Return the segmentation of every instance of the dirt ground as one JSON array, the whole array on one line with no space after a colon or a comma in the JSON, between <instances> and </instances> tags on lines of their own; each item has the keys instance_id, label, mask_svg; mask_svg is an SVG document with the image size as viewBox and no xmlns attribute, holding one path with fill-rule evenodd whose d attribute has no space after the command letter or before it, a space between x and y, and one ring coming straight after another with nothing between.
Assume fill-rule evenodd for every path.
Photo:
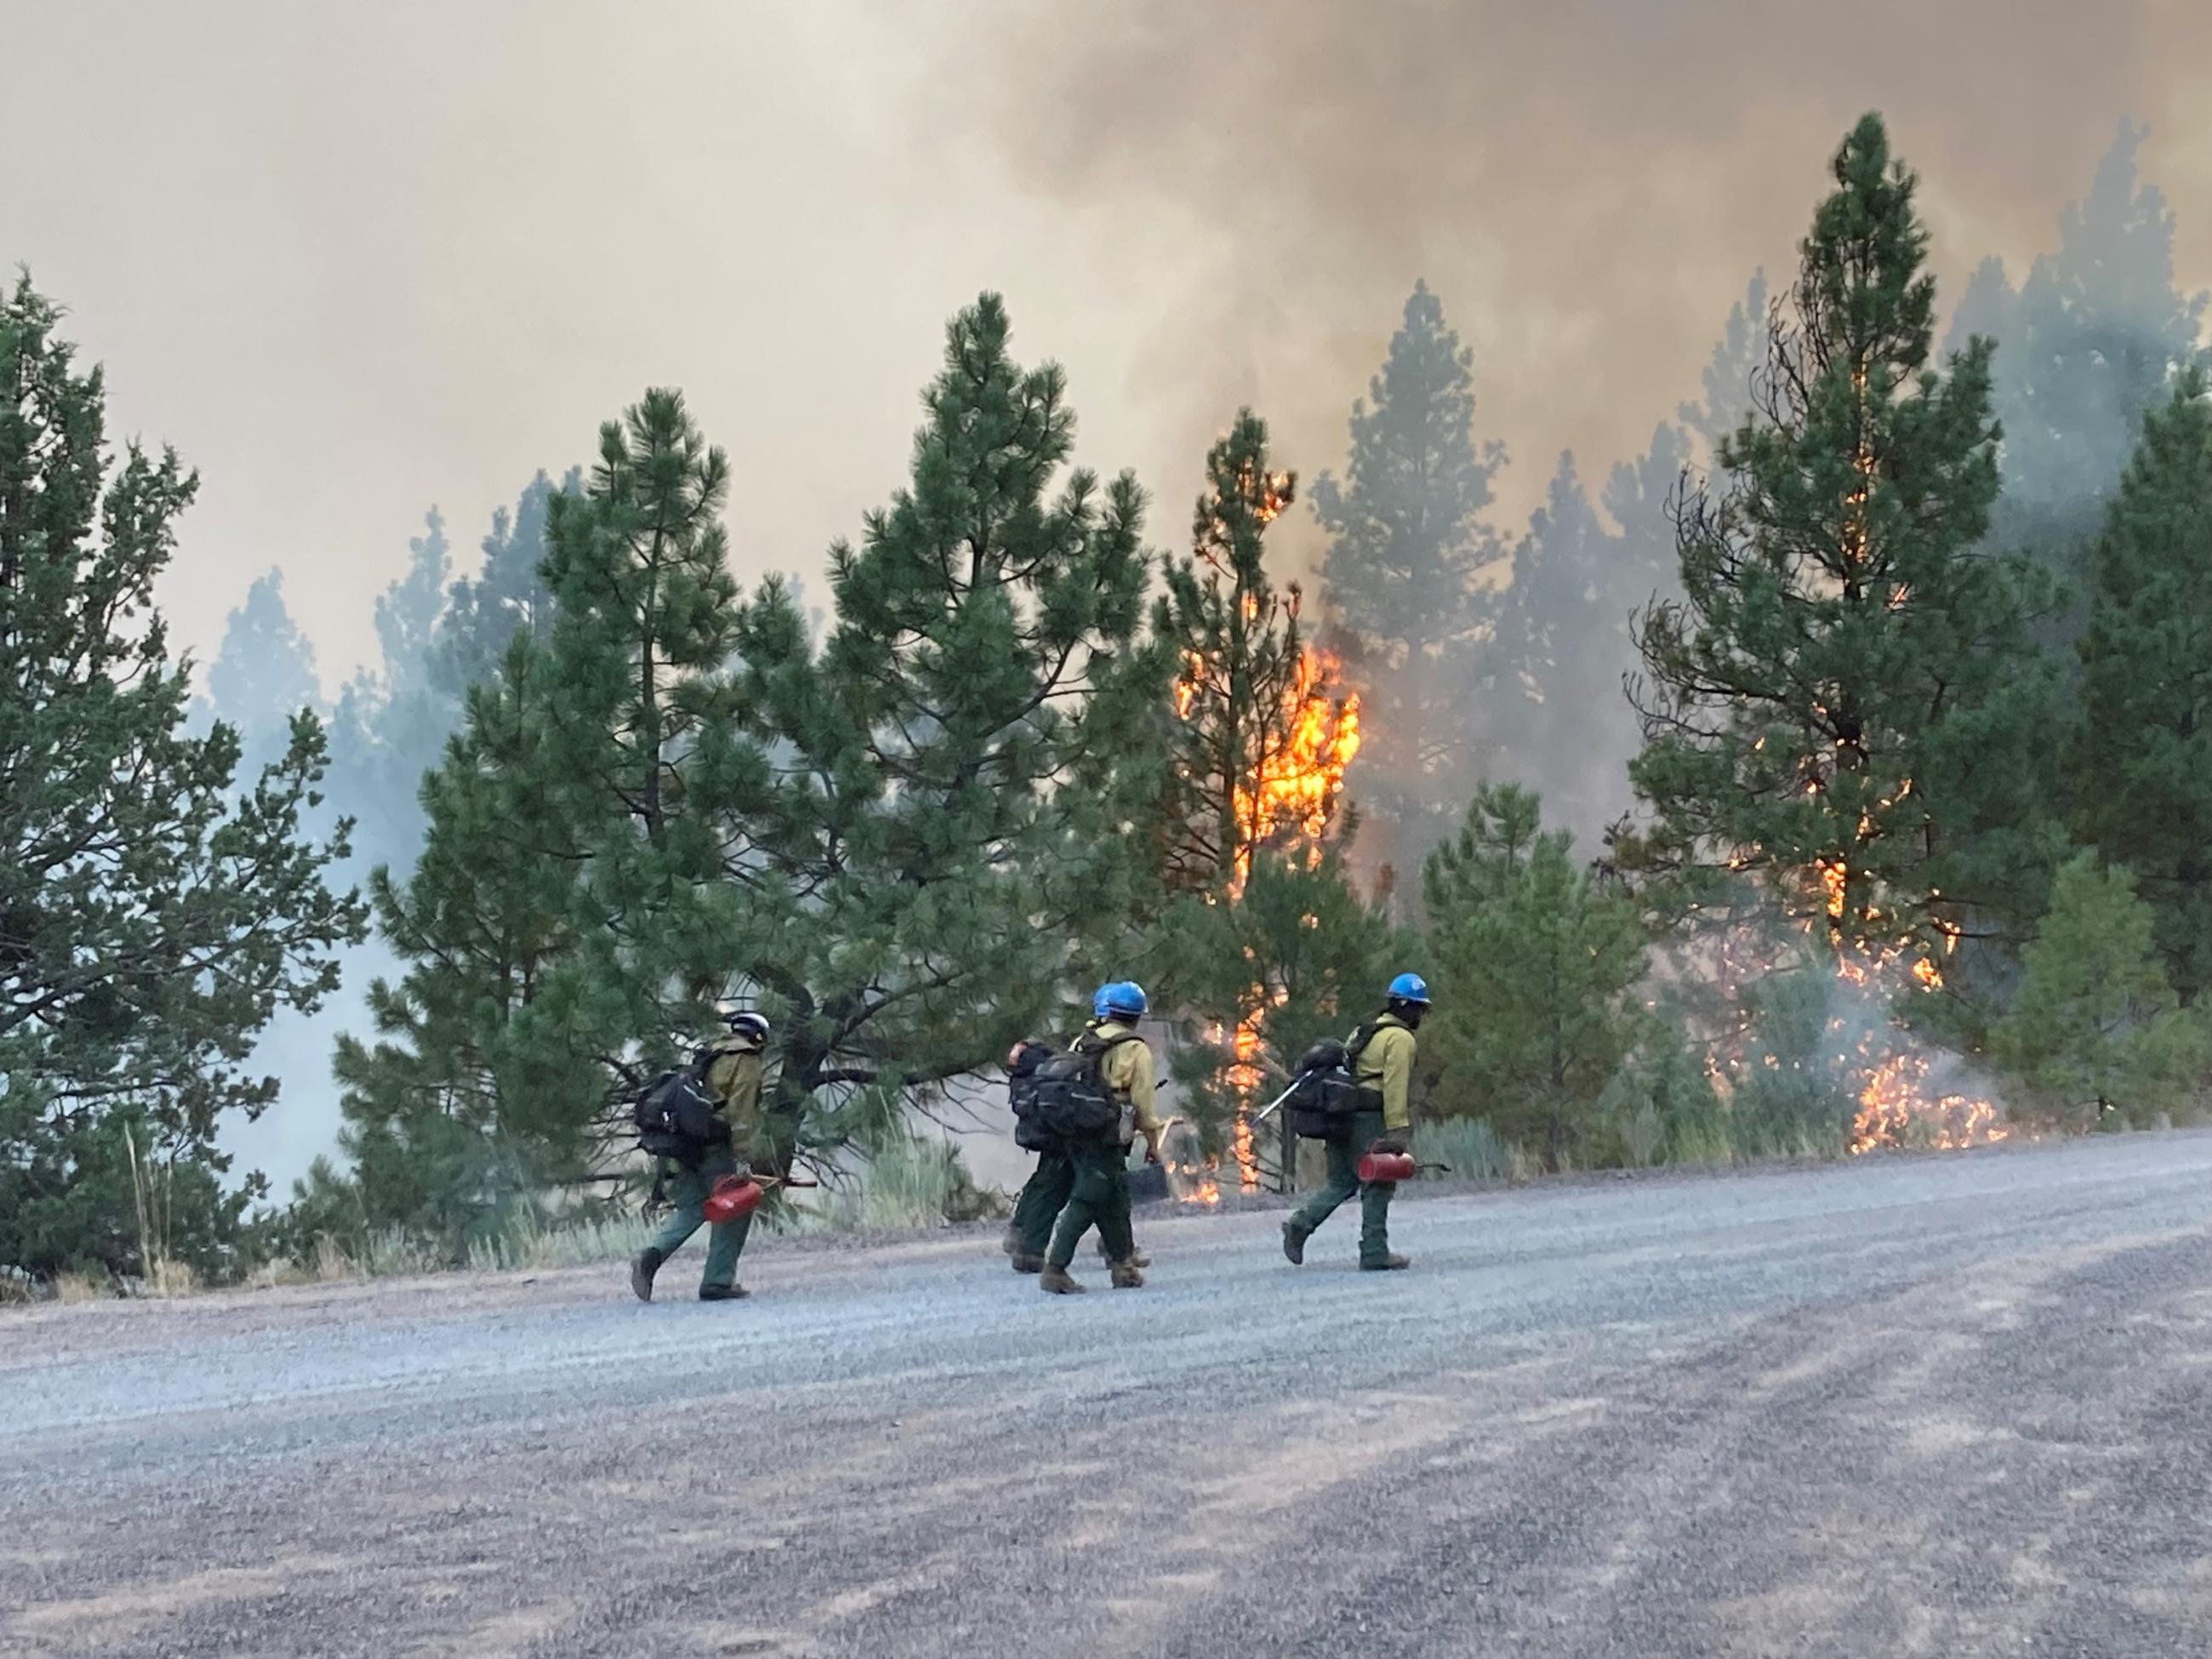
<instances>
[{"instance_id":1,"label":"dirt ground","mask_svg":"<svg viewBox=\"0 0 2212 1659\"><path fill-rule=\"evenodd\" d=\"M0 1655L1040 1655L2176 1656L2212 1651L2211 1137L2188 1133L1685 1181L1594 1182L1402 1202L1393 1233L1418 1265L1399 1276L1353 1272L1356 1217L1340 1215L1291 1268L1268 1213L1139 1218L1157 1263L1149 1288L1073 1298L1044 1298L979 1233L854 1251L759 1247L744 1263L750 1302L690 1301L691 1255L666 1270L661 1303L636 1304L614 1271L452 1278L0 1314Z\"/></svg>"}]
</instances>

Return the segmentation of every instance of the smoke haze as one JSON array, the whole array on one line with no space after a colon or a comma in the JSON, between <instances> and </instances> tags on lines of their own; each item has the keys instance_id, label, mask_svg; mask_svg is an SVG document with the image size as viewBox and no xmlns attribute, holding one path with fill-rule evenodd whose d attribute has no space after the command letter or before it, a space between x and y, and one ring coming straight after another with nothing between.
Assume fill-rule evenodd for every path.
<instances>
[{"instance_id":1,"label":"smoke haze","mask_svg":"<svg viewBox=\"0 0 2212 1659\"><path fill-rule=\"evenodd\" d=\"M1636 449L1694 378L1725 309L1753 266L1786 270L1833 142L1863 107L1886 109L1904 155L1921 169L1948 290L1982 254L2032 255L2127 112L2150 123L2142 169L2180 205L2182 286L2211 278L2212 93L2212 10L2176 1L1953 0L1942 6L1565 0L1553 5L1132 3L627 7L585 0L185 9L12 0L0 12L15 76L0 112L0 143L16 161L0 213L0 252L72 306L87 353L112 362L119 426L177 443L207 480L167 598L179 637L208 653L250 579L274 562L333 683L370 653L369 611L429 501L471 527L536 470L582 458L597 424L653 381L680 382L737 465L732 533L746 569L808 568L896 478L944 316L985 285L1007 292L1025 355L1066 361L1093 464L1136 466L1163 501L1155 536L1176 543L1205 441L1246 398L1270 414L1285 460L1310 472L1341 460L1344 410L1373 369L1414 276L1425 274L1475 350L1481 425L1515 450L1501 501L1508 523L1537 503L1557 450L1576 448L1589 475Z\"/></svg>"},{"instance_id":2,"label":"smoke haze","mask_svg":"<svg viewBox=\"0 0 2212 1659\"><path fill-rule=\"evenodd\" d=\"M1341 469L1347 408L1376 367L1415 276L1425 276L1474 353L1478 432L1511 447L1493 520L1516 535L1568 447L1595 484L1687 395L1750 271L1787 274L1838 138L1864 108L1881 107L1923 189L1947 301L1988 253L2025 270L2128 114L2149 124L2140 166L2179 210L2178 285L2212 286L2212 9L2183 0L1908 0L1316 4L1138 0L1089 7L968 0L910 7L830 0L780 8L580 0L184 8L0 0L0 40L17 72L0 105L0 252L67 306L85 356L110 363L112 430L174 443L205 481L162 597L178 639L208 659L252 579L276 565L331 692L377 649L371 611L434 501L467 549L522 480L588 457L596 428L653 383L678 384L735 466L730 523L739 577L818 569L823 549L897 484L945 318L985 287L1007 295L1022 358L1066 363L1086 465L1135 468L1158 498L1152 541L1180 544L1207 441L1246 401L1270 417L1279 465ZM1304 513L1283 527L1308 552L1320 536Z\"/></svg>"}]
</instances>

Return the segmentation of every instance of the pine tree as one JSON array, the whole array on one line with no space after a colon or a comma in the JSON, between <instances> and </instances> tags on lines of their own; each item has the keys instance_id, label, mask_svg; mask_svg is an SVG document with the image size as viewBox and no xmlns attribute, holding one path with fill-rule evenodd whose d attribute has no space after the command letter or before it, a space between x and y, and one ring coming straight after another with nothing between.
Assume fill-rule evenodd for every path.
<instances>
[{"instance_id":1,"label":"pine tree","mask_svg":"<svg viewBox=\"0 0 2212 1659\"><path fill-rule=\"evenodd\" d=\"M1471 353L1445 323L1440 301L1423 283L1417 283L1382 369L1351 413L1351 457L1343 483L1324 473L1312 491L1317 517L1332 538L1322 571L1322 599L1340 629L1347 669L1368 712L1369 738L1358 774L1360 797L1403 828L1406 853L1417 854L1445 830L1463 799L1486 735L1473 715L1471 641L1487 614L1480 584L1507 556L1504 541L1480 519L1507 456L1503 444L1475 439Z\"/></svg>"},{"instance_id":2,"label":"pine tree","mask_svg":"<svg viewBox=\"0 0 2212 1659\"><path fill-rule=\"evenodd\" d=\"M738 740L701 745L699 780L732 795L723 825L726 909L702 939L742 994L757 995L777 1020L780 1066L773 1105L817 1142L890 1135L908 1107L932 1110L946 1089L1059 1018L1085 956L1124 932L1148 890L1139 816L1158 782L1160 711L1168 696L1165 654L1139 642L1149 560L1141 544L1143 494L1127 473L1103 487L1088 470L1066 471L1075 426L1058 367L1024 369L1012 359L1004 304L988 294L951 323L943 371L926 392L909 484L866 520L860 542L832 550L833 624L818 649L787 585L771 581L743 611L731 681Z\"/></svg>"},{"instance_id":3,"label":"pine tree","mask_svg":"<svg viewBox=\"0 0 2212 1659\"><path fill-rule=\"evenodd\" d=\"M2147 130L2124 120L2084 198L2061 212L2058 250L2037 259L2015 297L2004 292L2002 266L1978 275L1960 312L1962 322L1997 321L1996 410L2002 425L2002 465L2009 530L2018 538L2047 548L2070 546L2091 533L2134 448L2143 414L2163 399L2175 368L2196 359L2207 296L2180 295L2173 283L2174 217L2157 188L2138 182L2137 155Z\"/></svg>"},{"instance_id":4,"label":"pine tree","mask_svg":"<svg viewBox=\"0 0 2212 1659\"><path fill-rule=\"evenodd\" d=\"M1173 647L1178 662L1159 811L1159 864L1167 895L1144 939L1150 981L1195 1036L1174 1058L1184 1104L1209 1153L1234 1150L1243 1179L1259 1178L1260 1151L1232 1127L1249 1117L1262 1086L1324 1029L1347 1024L1375 988L1388 922L1352 890L1342 856L1353 825L1340 790L1361 732L1356 700L1344 696L1304 632L1298 586L1277 590L1267 568L1267 532L1295 499L1296 475L1271 467L1265 422L1246 410L1207 455L1207 487L1194 512L1194 554L1167 567L1166 592L1155 608L1153 637Z\"/></svg>"},{"instance_id":5,"label":"pine tree","mask_svg":"<svg viewBox=\"0 0 2212 1659\"><path fill-rule=\"evenodd\" d=\"M499 673L511 641L519 635L542 641L550 635L554 606L540 571L545 556L545 530L553 496L581 493L581 470L571 467L557 485L541 470L522 492L514 510L497 509L490 532L482 539L478 574L456 580L448 590L428 667L431 683L458 710L470 688Z\"/></svg>"},{"instance_id":6,"label":"pine tree","mask_svg":"<svg viewBox=\"0 0 2212 1659\"><path fill-rule=\"evenodd\" d=\"M2212 613L2212 403L2203 369L2187 369L2166 404L2147 418L2139 447L2088 556L2088 624L2080 648L2081 718L2069 749L2069 775L2081 834L2105 854L2136 872L2142 896L2155 911L2158 941L2174 984L2192 1001L2212 982L2212 639L2203 631Z\"/></svg>"},{"instance_id":7,"label":"pine tree","mask_svg":"<svg viewBox=\"0 0 2212 1659\"><path fill-rule=\"evenodd\" d=\"M600 434L599 459L582 492L544 497L550 626L526 632L519 617L496 678L468 691L465 721L419 790L425 834L411 871L380 866L371 882L380 935L402 969L369 994L376 1042L341 1038L336 1064L362 1212L376 1224L405 1224L433 1234L455 1254L484 1218L550 1185L584 1188L615 1173L606 1155L621 1148L615 1103L705 1024L705 1008L727 969L705 961L722 872L722 828L686 773L709 720L729 718L710 686L735 640L737 605L719 516L729 472L673 392L654 391Z\"/></svg>"},{"instance_id":8,"label":"pine tree","mask_svg":"<svg viewBox=\"0 0 2212 1659\"><path fill-rule=\"evenodd\" d=\"M1753 872L1790 909L1848 947L1881 945L2032 916L2049 837L2043 832L2050 678L2026 648L2026 612L2018 572L1980 547L1997 485L1986 342L1975 341L1942 373L1929 367L1935 283L1922 270L1926 234L1914 211L1915 178L1891 159L1883 123L1869 114L1846 140L1832 164L1838 189L1818 210L1793 297L1794 321L1776 320L1760 410L1718 452L1725 488L1700 489L1684 507L1678 534L1685 601L1656 605L1638 620L1645 747L1632 771L1650 826L1620 842L1625 860L1665 871Z\"/></svg>"},{"instance_id":9,"label":"pine tree","mask_svg":"<svg viewBox=\"0 0 2212 1659\"><path fill-rule=\"evenodd\" d=\"M273 568L252 584L243 604L229 613L222 641L207 677L208 695L214 715L235 727L246 753L273 757L288 748L292 721L303 710L319 709L323 704L313 648L292 620L283 598L282 570Z\"/></svg>"},{"instance_id":10,"label":"pine tree","mask_svg":"<svg viewBox=\"0 0 2212 1659\"><path fill-rule=\"evenodd\" d=\"M380 866L370 884L379 932L404 971L396 981L377 979L368 994L374 1043L341 1036L333 1069L342 1088L343 1147L355 1165L349 1193L363 1228L398 1224L441 1240L457 1255L471 1229L498 1206L546 1186L581 1182L590 1175L591 1127L603 1106L606 1083L589 1034L517 1030L518 1018L558 984L558 971L577 956L576 890L586 848L560 815L546 654L518 635L494 679L470 690L465 722L421 788L426 838L404 877ZM324 1179L321 1208L329 1209L331 1180Z\"/></svg>"},{"instance_id":11,"label":"pine tree","mask_svg":"<svg viewBox=\"0 0 2212 1659\"><path fill-rule=\"evenodd\" d=\"M1524 777L1544 780L1568 825L1591 836L1618 817L1626 804L1625 766L1638 748L1638 723L1621 687L1635 656L1629 629L1630 615L1656 595L1652 538L1610 531L1591 506L1570 454L1562 456L1547 497L1515 554L1513 583L1502 598L1490 654L1498 669L1495 711L1501 763ZM1616 469L1608 505L1638 514L1644 471L1679 454L1679 437L1663 426L1655 438L1655 450L1638 467Z\"/></svg>"},{"instance_id":12,"label":"pine tree","mask_svg":"<svg viewBox=\"0 0 2212 1659\"><path fill-rule=\"evenodd\" d=\"M410 539L408 570L377 599L374 614L380 661L349 681L333 714L331 794L356 816L356 855L365 866L387 862L404 871L426 830L417 796L422 779L440 761L447 739L463 720L469 689L501 674L507 645L519 633L543 641L550 636L553 605L542 578L546 517L556 488L542 471L524 491L514 512L496 511L477 574L447 582L452 564L442 517L431 508L423 536ZM572 496L580 489L580 471L572 468L560 489Z\"/></svg>"},{"instance_id":13,"label":"pine tree","mask_svg":"<svg viewBox=\"0 0 2212 1659\"><path fill-rule=\"evenodd\" d=\"M333 949L360 933L358 901L330 892L324 872L345 850L343 832L317 846L299 831L325 765L322 732L310 712L294 715L285 750L242 795L233 787L240 742L228 723L188 733L189 667L171 659L153 587L173 554L174 522L194 498L198 480L170 451L152 458L133 443L117 464L106 446L104 376L76 371L73 349L55 335L60 314L24 277L0 308L0 1261L40 1274L82 1261L149 1273L159 1268L97 1212L128 1155L150 1161L188 1212L169 1245L204 1271L223 1269L244 1202L262 1189L258 1177L225 1195L217 1127L229 1114L258 1115L274 1097L275 1082L240 1070L254 1036L279 1007L311 1008L334 987Z\"/></svg>"},{"instance_id":14,"label":"pine tree","mask_svg":"<svg viewBox=\"0 0 2212 1659\"><path fill-rule=\"evenodd\" d=\"M1257 856L1272 848L1322 841L1335 826L1345 763L1358 747L1361 731L1357 701L1336 694L1323 661L1310 646L1301 623L1302 591L1295 582L1278 591L1266 568L1266 532L1296 498L1296 474L1270 470L1266 423L1248 409L1208 453L1207 489L1194 509L1192 556L1168 565L1164 594L1155 607L1153 635L1171 643L1180 660L1163 807L1164 842L1159 859L1170 890L1223 895L1242 885Z\"/></svg>"},{"instance_id":15,"label":"pine tree","mask_svg":"<svg viewBox=\"0 0 2212 1659\"><path fill-rule=\"evenodd\" d=\"M380 652L378 667L356 672L343 690L332 719L333 788L357 818L356 842L364 862L407 864L423 830L415 796L422 774L434 762L459 713L431 684L431 655L451 561L443 520L434 507L425 514L424 534L410 539L408 569L376 599L373 615Z\"/></svg>"},{"instance_id":16,"label":"pine tree","mask_svg":"<svg viewBox=\"0 0 2212 1659\"><path fill-rule=\"evenodd\" d=\"M434 505L425 514L423 535L409 539L410 559L406 573L375 600L373 615L389 696L405 698L427 684L434 635L443 610L452 559L443 516Z\"/></svg>"},{"instance_id":17,"label":"pine tree","mask_svg":"<svg viewBox=\"0 0 2212 1659\"><path fill-rule=\"evenodd\" d=\"M599 457L580 495L555 495L548 502L543 575L556 610L526 723L538 722L526 779L542 859L575 866L567 923L577 946L539 996L514 1009L510 1033L520 1086L546 1100L542 1132L557 1161L584 1160L623 1134L615 1108L688 1033L697 1033L730 969L718 955L726 928L725 860L744 827L726 822L732 795L707 756L726 743L732 700L716 677L736 647L741 617L720 515L731 474L726 453L708 442L678 392L655 389L600 434ZM596 1091L582 1081L574 1055L600 1056ZM538 895L563 887L558 872L547 873L523 911L534 918ZM522 650L524 691L537 653Z\"/></svg>"},{"instance_id":18,"label":"pine tree","mask_svg":"<svg viewBox=\"0 0 2212 1659\"><path fill-rule=\"evenodd\" d=\"M1766 366L1770 299L1764 270L1754 271L1742 300L1732 307L1722 335L1701 374L1701 400L1679 404L1676 416L1682 428L1698 440L1706 458L1717 455L1723 441L1738 430L1754 404L1758 373Z\"/></svg>"},{"instance_id":19,"label":"pine tree","mask_svg":"<svg viewBox=\"0 0 2212 1659\"><path fill-rule=\"evenodd\" d=\"M1632 994L1648 969L1646 942L1634 907L1627 899L1601 890L1573 859L1568 835L1541 830L1540 798L1518 786L1480 787L1459 836L1433 850L1424 869L1424 889L1437 984L1449 989L1424 1036L1435 1051L1440 1081L1432 1097L1443 1110L1484 1116L1510 1140L1539 1143L1551 1168L1571 1167L1600 1123L1600 1101L1642 1033L1643 1010Z\"/></svg>"},{"instance_id":20,"label":"pine tree","mask_svg":"<svg viewBox=\"0 0 2212 1659\"><path fill-rule=\"evenodd\" d=\"M2199 1010L2180 1011L2154 942L2155 919L2124 868L2100 866L2096 853L2084 850L2057 872L2051 908L2022 956L2025 971L2014 1004L1993 1034L1992 1054L2019 1078L2043 1111L2062 1122L2092 1127L2103 1113L2116 1110L2141 1123L2179 1104L2212 1066L2212 1031Z\"/></svg>"}]
</instances>

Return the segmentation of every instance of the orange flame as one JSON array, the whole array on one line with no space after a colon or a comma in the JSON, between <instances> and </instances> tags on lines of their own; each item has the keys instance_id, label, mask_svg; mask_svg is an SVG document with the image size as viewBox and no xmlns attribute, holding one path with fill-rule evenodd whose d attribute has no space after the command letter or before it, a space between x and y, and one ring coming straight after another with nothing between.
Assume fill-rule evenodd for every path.
<instances>
[{"instance_id":1,"label":"orange flame","mask_svg":"<svg viewBox=\"0 0 2212 1659\"><path fill-rule=\"evenodd\" d=\"M1228 897L1236 898L1248 883L1255 854L1288 836L1316 848L1334 814L1347 768L1362 746L1358 695L1336 696L1340 665L1334 653L1303 646L1291 684L1285 687L1278 728L1282 735L1259 758L1252 775L1229 780L1236 840L1229 853ZM1261 1172L1251 1121L1254 1102L1265 1079L1260 1063L1266 1007L1284 1001L1285 993L1254 985L1252 1000L1258 1006L1241 1018L1229 1040L1231 1057L1223 1079L1237 1099L1231 1148L1241 1187L1249 1191L1260 1186ZM1188 650L1172 693L1176 715L1189 720L1207 683L1211 665L1201 653ZM1272 479L1262 517L1272 518L1279 508ZM1193 1202L1217 1201L1192 1194Z\"/></svg>"},{"instance_id":2,"label":"orange flame","mask_svg":"<svg viewBox=\"0 0 2212 1659\"><path fill-rule=\"evenodd\" d=\"M1329 694L1337 679L1338 663L1332 654L1308 647L1303 649L1293 683L1285 691L1284 742L1261 758L1255 776L1234 781L1232 799L1240 832L1233 856L1232 894L1241 890L1249 876L1254 852L1288 829L1310 842L1317 842L1325 832L1334 811L1346 769L1361 746L1358 696L1352 693L1338 701Z\"/></svg>"},{"instance_id":3,"label":"orange flame","mask_svg":"<svg viewBox=\"0 0 2212 1659\"><path fill-rule=\"evenodd\" d=\"M1860 1095L1848 1151L1856 1155L1880 1147L1918 1145L1942 1150L1954 1150L2007 1139L2009 1129L1999 1121L1993 1103L1958 1093L1929 1094L1925 1088L1932 1061L1923 1054L1905 1052L1890 1054L1871 1071Z\"/></svg>"}]
</instances>

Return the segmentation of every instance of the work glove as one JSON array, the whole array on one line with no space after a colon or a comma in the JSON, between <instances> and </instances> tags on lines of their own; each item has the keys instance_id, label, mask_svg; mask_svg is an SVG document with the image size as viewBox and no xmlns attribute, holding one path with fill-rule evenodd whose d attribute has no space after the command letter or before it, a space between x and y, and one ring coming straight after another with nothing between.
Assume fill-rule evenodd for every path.
<instances>
[{"instance_id":1,"label":"work glove","mask_svg":"<svg viewBox=\"0 0 2212 1659\"><path fill-rule=\"evenodd\" d=\"M1403 1154L1410 1152L1410 1132L1407 1130L1391 1130L1375 1139L1367 1150L1370 1152Z\"/></svg>"}]
</instances>

